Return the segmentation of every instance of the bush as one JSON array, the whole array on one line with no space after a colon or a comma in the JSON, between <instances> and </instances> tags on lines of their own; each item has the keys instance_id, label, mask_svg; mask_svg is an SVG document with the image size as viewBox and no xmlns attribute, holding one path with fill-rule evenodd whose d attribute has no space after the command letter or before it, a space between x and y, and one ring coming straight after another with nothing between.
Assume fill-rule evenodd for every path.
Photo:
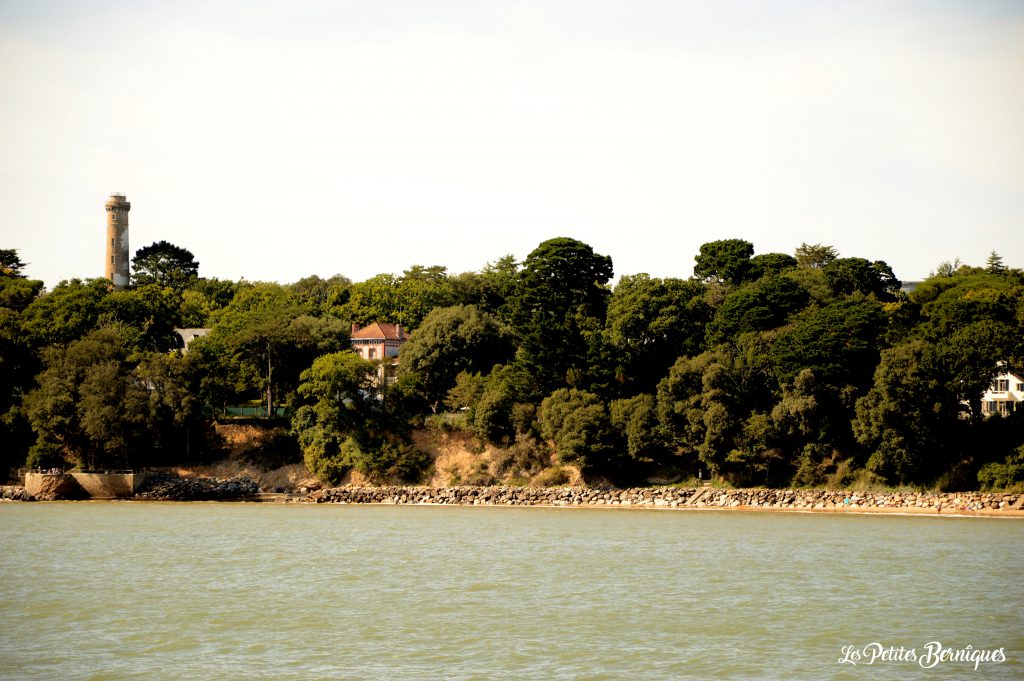
<instances>
[{"instance_id":1,"label":"bush","mask_svg":"<svg viewBox=\"0 0 1024 681\"><path fill-rule=\"evenodd\" d=\"M508 393L499 387L488 387L483 393L474 410L474 427L479 437L492 442L500 442L503 438L513 436L511 417L512 400Z\"/></svg>"},{"instance_id":2,"label":"bush","mask_svg":"<svg viewBox=\"0 0 1024 681\"><path fill-rule=\"evenodd\" d=\"M377 482L394 477L407 482L417 482L431 460L429 456L409 443L399 442L385 442L375 448L360 448L352 455L353 468Z\"/></svg>"},{"instance_id":3,"label":"bush","mask_svg":"<svg viewBox=\"0 0 1024 681\"><path fill-rule=\"evenodd\" d=\"M982 466L978 473L978 480L984 490L1001 489L1007 489L1024 483L1024 446L1021 446L1013 453L1007 457L1003 463L990 463Z\"/></svg>"},{"instance_id":4,"label":"bush","mask_svg":"<svg viewBox=\"0 0 1024 681\"><path fill-rule=\"evenodd\" d=\"M39 468L43 469L56 468L64 468L67 464L59 446L55 443L45 437L40 437L38 441L30 448L26 462L26 466L30 468Z\"/></svg>"},{"instance_id":5,"label":"bush","mask_svg":"<svg viewBox=\"0 0 1024 681\"><path fill-rule=\"evenodd\" d=\"M568 472L562 467L547 468L531 480L532 484L543 487L564 485L568 483L570 478Z\"/></svg>"},{"instance_id":6,"label":"bush","mask_svg":"<svg viewBox=\"0 0 1024 681\"><path fill-rule=\"evenodd\" d=\"M796 487L816 487L825 483L831 466L832 449L824 444L806 444L796 460L797 469L792 480L792 485Z\"/></svg>"},{"instance_id":7,"label":"bush","mask_svg":"<svg viewBox=\"0 0 1024 681\"><path fill-rule=\"evenodd\" d=\"M492 458L491 471L495 477L502 478L507 477L527 479L537 474L550 464L550 452L532 436L523 436L518 438L511 447L495 450Z\"/></svg>"},{"instance_id":8,"label":"bush","mask_svg":"<svg viewBox=\"0 0 1024 681\"><path fill-rule=\"evenodd\" d=\"M307 469L323 483L331 485L340 484L345 475L352 469L352 460L355 453L359 451L359 445L351 436L338 445L334 441L311 443L305 447L304 460Z\"/></svg>"}]
</instances>

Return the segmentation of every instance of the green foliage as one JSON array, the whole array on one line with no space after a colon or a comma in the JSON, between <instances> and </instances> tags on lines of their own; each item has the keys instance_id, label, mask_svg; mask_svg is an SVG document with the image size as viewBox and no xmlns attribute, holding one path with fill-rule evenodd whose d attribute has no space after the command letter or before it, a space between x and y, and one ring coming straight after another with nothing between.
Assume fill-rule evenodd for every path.
<instances>
[{"instance_id":1,"label":"green foliage","mask_svg":"<svg viewBox=\"0 0 1024 681\"><path fill-rule=\"evenodd\" d=\"M364 281L342 288L334 286L327 305L331 315L363 325L383 320L400 324L408 330L416 329L431 310L437 307L446 307L456 304L455 289L445 267L414 265L399 277L393 274L380 274Z\"/></svg>"},{"instance_id":2,"label":"green foliage","mask_svg":"<svg viewBox=\"0 0 1024 681\"><path fill-rule=\"evenodd\" d=\"M935 349L935 360L946 387L958 402L966 403L966 411L976 421L982 418L981 409L981 396L990 386L1000 367L1010 359L1019 340L1019 327L999 321L985 320L972 323L962 327L937 342Z\"/></svg>"},{"instance_id":3,"label":"green foliage","mask_svg":"<svg viewBox=\"0 0 1024 681\"><path fill-rule=\"evenodd\" d=\"M820 244L811 244L803 243L796 250L794 255L797 262L798 267L804 269L822 269L838 258L838 253L833 247Z\"/></svg>"},{"instance_id":4,"label":"green foliage","mask_svg":"<svg viewBox=\"0 0 1024 681\"><path fill-rule=\"evenodd\" d=\"M416 482L431 462L430 456L419 450L410 443L384 440L375 450L361 449L356 452L353 461L353 468L373 480L382 481L394 479L410 482Z\"/></svg>"},{"instance_id":5,"label":"green foliage","mask_svg":"<svg viewBox=\"0 0 1024 681\"><path fill-rule=\"evenodd\" d=\"M287 287L292 298L312 311L314 315L321 316L328 311L332 297L337 295L338 291L349 289L352 285L351 280L341 275L335 275L326 280L316 275L312 275L299 280Z\"/></svg>"},{"instance_id":6,"label":"green foliage","mask_svg":"<svg viewBox=\"0 0 1024 681\"><path fill-rule=\"evenodd\" d=\"M960 327L986 320L1016 324L1021 324L1020 311L1024 305L1024 275L1017 271L1008 271L1002 274L970 271L946 277L934 277L923 282L910 295L911 301L919 305L924 322L917 331L920 336L934 340L950 334Z\"/></svg>"},{"instance_id":7,"label":"green foliage","mask_svg":"<svg viewBox=\"0 0 1024 681\"><path fill-rule=\"evenodd\" d=\"M5 278L23 278L22 270L26 265L19 257L17 249L0 249L0 277Z\"/></svg>"},{"instance_id":8,"label":"green foliage","mask_svg":"<svg viewBox=\"0 0 1024 681\"><path fill-rule=\"evenodd\" d=\"M210 302L212 309L221 309L227 306L233 299L237 290L244 285L230 281L213 278L200 278L192 283L189 289L201 294Z\"/></svg>"},{"instance_id":9,"label":"green foliage","mask_svg":"<svg viewBox=\"0 0 1024 681\"><path fill-rule=\"evenodd\" d=\"M463 371L457 375L453 387L449 390L445 402L449 409L456 410L471 410L476 405L483 393L488 379L479 373L471 373Z\"/></svg>"},{"instance_id":10,"label":"green foliage","mask_svg":"<svg viewBox=\"0 0 1024 681\"><path fill-rule=\"evenodd\" d=\"M937 265L935 270L928 275L929 278L938 277L950 277L956 275L963 265L959 258L956 258L951 261L947 260L941 262Z\"/></svg>"},{"instance_id":11,"label":"green foliage","mask_svg":"<svg viewBox=\"0 0 1024 681\"><path fill-rule=\"evenodd\" d=\"M761 363L763 352L753 338L747 338L734 349L721 346L693 358L681 357L658 386L657 405L659 421L670 439L682 454L695 457L715 475L745 475L759 467L749 460L750 455L766 454L772 433L760 426L770 424L763 413L771 407L771 392L765 368Z\"/></svg>"},{"instance_id":12,"label":"green foliage","mask_svg":"<svg viewBox=\"0 0 1024 681\"><path fill-rule=\"evenodd\" d=\"M815 443L806 445L795 460L796 470L792 479L792 485L800 487L819 487L826 483L832 464L831 460L832 450L827 445Z\"/></svg>"},{"instance_id":13,"label":"green foliage","mask_svg":"<svg viewBox=\"0 0 1024 681\"><path fill-rule=\"evenodd\" d=\"M658 421L657 402L652 394L640 394L631 398L613 401L609 405L610 423L620 440L625 443L625 450L629 457L635 460L657 461L665 458L668 451L668 441Z\"/></svg>"},{"instance_id":14,"label":"green foliage","mask_svg":"<svg viewBox=\"0 0 1024 681\"><path fill-rule=\"evenodd\" d=\"M207 427L200 407L263 400L295 407L292 430L266 456L294 460L296 442L311 470L330 483L355 470L376 480L416 479L428 461L408 441L408 426L444 402L464 425L505 453L469 477L477 481L499 476L526 482L551 464L550 440L560 458L619 483L639 481L655 471L695 472L699 464L734 484L909 484L964 488L978 474L987 486L1016 478L1016 462L1005 458L1024 444L1018 414L993 420L980 413L980 397L999 368L1024 366L1024 271L1006 267L995 253L985 268L947 262L908 296L884 261L840 257L831 246L801 244L793 257L775 252L754 257L752 244L737 238L703 244L691 281L626 274L611 292L612 259L573 239L558 238L541 243L521 265L508 255L478 271L451 276L444 267L414 265L400 275L379 275L363 282L312 276L288 285L197 279L191 254L161 241L136 262L136 287L114 292L108 280L64 281L49 293L22 275L24 265L13 250L0 250L0 386L0 438L5 444L0 464L19 465L26 455L41 465L153 465L201 456ZM379 365L366 363L348 350L350 322L400 322L413 338L403 347L396 381L377 387ZM174 326L212 328L184 354L166 352L177 343Z\"/></svg>"},{"instance_id":15,"label":"green foliage","mask_svg":"<svg viewBox=\"0 0 1024 681\"><path fill-rule=\"evenodd\" d=\"M540 487L552 487L565 485L570 481L569 473L563 468L559 466L555 466L544 470L535 477L531 482L532 485Z\"/></svg>"},{"instance_id":16,"label":"green foliage","mask_svg":"<svg viewBox=\"0 0 1024 681\"><path fill-rule=\"evenodd\" d=\"M871 262L862 258L843 258L833 260L822 268L827 282L833 293L837 295L849 295L856 293L875 296L878 300L893 301L900 289L901 283L894 275L890 266L883 261Z\"/></svg>"},{"instance_id":17,"label":"green foliage","mask_svg":"<svg viewBox=\"0 0 1024 681\"><path fill-rule=\"evenodd\" d=\"M293 299L285 287L275 284L259 283L240 287L229 305L214 315L212 330L208 337L199 339L194 344L204 354L210 366L225 370L220 378L238 394L256 390L264 395L269 407L285 398L297 386L300 372L311 364L314 358L322 354L336 351L348 345L348 330L341 321L330 317L312 317L306 307Z\"/></svg>"},{"instance_id":18,"label":"green foliage","mask_svg":"<svg viewBox=\"0 0 1024 681\"><path fill-rule=\"evenodd\" d=\"M608 307L605 331L608 343L618 364L617 379L626 384L626 390L652 390L678 356L700 353L703 345L704 326L710 318L711 310L703 298L704 288L697 282L675 279L653 279L645 274L623 276L612 293Z\"/></svg>"},{"instance_id":19,"label":"green foliage","mask_svg":"<svg viewBox=\"0 0 1024 681\"><path fill-rule=\"evenodd\" d=\"M504 320L508 302L515 294L518 281L518 263L512 255L506 255L492 263L488 263L478 272L465 272L449 278L452 300L449 304L474 305L483 312L496 315Z\"/></svg>"},{"instance_id":20,"label":"green foliage","mask_svg":"<svg viewBox=\"0 0 1024 681\"><path fill-rule=\"evenodd\" d=\"M319 424L343 432L363 429L374 406L368 394L373 384L375 364L350 351L341 351L320 356L312 364L310 368L302 372L298 393L312 403Z\"/></svg>"},{"instance_id":21,"label":"green foliage","mask_svg":"<svg viewBox=\"0 0 1024 681\"><path fill-rule=\"evenodd\" d=\"M377 481L392 478L415 480L430 461L427 456L394 436L394 423L370 390L375 379L376 363L364 360L354 352L342 351L318 357L302 375L298 393L309 403L299 408L293 418L292 428L303 454L307 468L325 483L337 484L352 468Z\"/></svg>"},{"instance_id":22,"label":"green foliage","mask_svg":"<svg viewBox=\"0 0 1024 681\"><path fill-rule=\"evenodd\" d=\"M32 443L33 438L22 407L24 396L34 385L34 376L39 370L39 358L35 349L22 331L18 313L13 309L0 306L0 387L0 440L0 475L5 474L7 469L23 465L27 449ZM4 278L0 282L25 280Z\"/></svg>"},{"instance_id":23,"label":"green foliage","mask_svg":"<svg viewBox=\"0 0 1024 681\"><path fill-rule=\"evenodd\" d=\"M751 273L751 264L750 260L754 252L753 243L740 239L727 239L702 244L699 254L695 257L694 276L701 280L714 283L738 285L749 278Z\"/></svg>"},{"instance_id":24,"label":"green foliage","mask_svg":"<svg viewBox=\"0 0 1024 681\"><path fill-rule=\"evenodd\" d=\"M955 396L946 387L937 366L935 347L919 339L884 351L874 376L874 384L869 393L857 401L853 429L858 441L872 452L866 464L869 470L896 484L923 482L936 476L948 462L958 437L960 405Z\"/></svg>"},{"instance_id":25,"label":"green foliage","mask_svg":"<svg viewBox=\"0 0 1024 681\"><path fill-rule=\"evenodd\" d=\"M1004 264L1001 256L997 252L992 250L988 258L986 264L986 271L991 274L999 274L1005 272L1007 268Z\"/></svg>"},{"instance_id":26,"label":"green foliage","mask_svg":"<svg viewBox=\"0 0 1024 681\"><path fill-rule=\"evenodd\" d=\"M863 386L868 383L878 356L878 342L885 320L880 304L870 299L846 298L820 308L807 310L790 328L782 333L773 343L771 359L780 381L792 381L802 369L811 369L819 380L837 388L848 385Z\"/></svg>"},{"instance_id":27,"label":"green foliage","mask_svg":"<svg viewBox=\"0 0 1024 681\"><path fill-rule=\"evenodd\" d=\"M198 263L191 252L166 241L158 241L137 251L132 260L132 283L137 286L153 285L170 288L181 293L198 279Z\"/></svg>"},{"instance_id":28,"label":"green foliage","mask_svg":"<svg viewBox=\"0 0 1024 681\"><path fill-rule=\"evenodd\" d=\"M65 347L54 347L44 351L44 369L37 377L38 387L25 397L28 419L37 435L37 443L31 452L32 459L53 461L58 455L65 461L90 468L155 465L173 456L179 461L189 448L189 427L198 421L198 405L189 397L187 372L183 358L157 354L143 356L141 363L129 362L125 340L116 330L106 329L93 332Z\"/></svg>"},{"instance_id":29,"label":"green foliage","mask_svg":"<svg viewBox=\"0 0 1024 681\"><path fill-rule=\"evenodd\" d=\"M978 480L984 490L1013 488L1021 486L1024 481L1024 444L1000 463L993 462L982 466L978 473Z\"/></svg>"},{"instance_id":30,"label":"green foliage","mask_svg":"<svg viewBox=\"0 0 1024 681\"><path fill-rule=\"evenodd\" d=\"M464 372L478 372L488 370L494 365L511 359L512 347L508 332L497 319L473 306L459 306L433 309L402 348L399 375L418 373L427 404L438 404L455 385L457 374Z\"/></svg>"},{"instance_id":31,"label":"green foliage","mask_svg":"<svg viewBox=\"0 0 1024 681\"><path fill-rule=\"evenodd\" d=\"M507 448L498 448L493 452L491 470L494 476L501 478L513 478L525 480L537 475L550 465L550 450L531 435L517 437L514 443Z\"/></svg>"},{"instance_id":32,"label":"green foliage","mask_svg":"<svg viewBox=\"0 0 1024 681\"><path fill-rule=\"evenodd\" d=\"M798 267L798 263L796 258L787 254L779 253L769 253L753 256L750 260L750 266L749 279L756 279L764 276L781 274L787 271L792 270Z\"/></svg>"},{"instance_id":33,"label":"green foliage","mask_svg":"<svg viewBox=\"0 0 1024 681\"><path fill-rule=\"evenodd\" d=\"M563 463L575 464L583 468L600 466L606 463L612 451L613 436L606 406L597 395L580 390L563 388L555 391L541 402L539 413L539 422L542 436L553 443L559 460Z\"/></svg>"},{"instance_id":34,"label":"green foliage","mask_svg":"<svg viewBox=\"0 0 1024 681\"><path fill-rule=\"evenodd\" d=\"M709 341L716 343L724 342L742 333L753 331L764 331L783 324L789 316L803 308L809 300L809 294L805 289L791 279L777 276L767 276L729 293L715 314L714 320L708 326Z\"/></svg>"},{"instance_id":35,"label":"green foliage","mask_svg":"<svg viewBox=\"0 0 1024 681\"><path fill-rule=\"evenodd\" d=\"M0 276L0 307L9 309L19 312L23 310L38 297L43 288L43 281L29 280L22 277L12 276Z\"/></svg>"},{"instance_id":36,"label":"green foliage","mask_svg":"<svg viewBox=\"0 0 1024 681\"><path fill-rule=\"evenodd\" d=\"M509 303L509 313L513 330L520 340L516 363L532 376L536 385L533 398L567 383L571 374L576 381L585 383L592 374L592 360L604 325L608 294L606 284L613 274L611 257L595 254L591 247L577 240L562 237L543 242L527 257L519 274L517 294Z\"/></svg>"},{"instance_id":37,"label":"green foliage","mask_svg":"<svg viewBox=\"0 0 1024 681\"><path fill-rule=\"evenodd\" d=\"M28 418L39 442L30 454L35 458L53 458L58 451L62 459L93 468L98 460L103 461L102 443L93 442L85 432L79 412L82 401L81 388L91 368L114 364L124 359L124 351L116 332L101 330L64 348L51 348L44 353L44 371L37 376L38 387L30 392L25 399ZM134 420L136 414L129 416Z\"/></svg>"},{"instance_id":38,"label":"green foliage","mask_svg":"<svg viewBox=\"0 0 1024 681\"><path fill-rule=\"evenodd\" d=\"M129 348L138 351L151 351L166 352L180 345L180 339L174 331L180 322L181 296L172 289L155 284L146 284L127 290L114 291L105 297L100 304L100 315L97 323L102 326L117 326L122 328L122 337Z\"/></svg>"},{"instance_id":39,"label":"green foliage","mask_svg":"<svg viewBox=\"0 0 1024 681\"><path fill-rule=\"evenodd\" d=\"M93 279L85 281L74 279L61 282L52 292L33 300L22 312L22 328L32 344L38 347L54 344L67 344L83 336L95 327L102 311L101 303L113 290L112 284L107 279Z\"/></svg>"},{"instance_id":40,"label":"green foliage","mask_svg":"<svg viewBox=\"0 0 1024 681\"><path fill-rule=\"evenodd\" d=\"M510 439L514 434L511 413L514 402L514 396L504 383L494 380L489 380L473 410L473 422L474 428L479 437L492 442L501 442Z\"/></svg>"}]
</instances>

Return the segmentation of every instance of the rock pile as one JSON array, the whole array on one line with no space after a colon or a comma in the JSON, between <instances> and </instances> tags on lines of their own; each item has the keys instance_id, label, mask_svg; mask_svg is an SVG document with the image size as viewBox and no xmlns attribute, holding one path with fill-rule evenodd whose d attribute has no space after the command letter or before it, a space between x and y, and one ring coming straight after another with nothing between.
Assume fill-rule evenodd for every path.
<instances>
[{"instance_id":1,"label":"rock pile","mask_svg":"<svg viewBox=\"0 0 1024 681\"><path fill-rule=\"evenodd\" d=\"M183 478L173 477L147 481L142 491L136 494L135 498L141 500L169 500L178 501L221 500L232 500L260 495L259 484L247 477L239 477L227 479L213 478Z\"/></svg>"},{"instance_id":2,"label":"rock pile","mask_svg":"<svg viewBox=\"0 0 1024 681\"><path fill-rule=\"evenodd\" d=\"M1007 508L1015 503L1021 495L1015 494L971 492L955 493L897 492L860 492L825 490L793 490L750 489L746 490L713 490L694 503L694 507L736 507L810 509L832 509L837 508L910 510L908 509L963 511L996 510Z\"/></svg>"},{"instance_id":3,"label":"rock pile","mask_svg":"<svg viewBox=\"0 0 1024 681\"><path fill-rule=\"evenodd\" d=\"M35 497L28 493L24 487L16 486L0 486L0 499L19 501L36 501Z\"/></svg>"},{"instance_id":4,"label":"rock pile","mask_svg":"<svg viewBox=\"0 0 1024 681\"><path fill-rule=\"evenodd\" d=\"M397 504L482 505L542 506L621 505L678 506L695 491L675 488L634 488L625 490L579 487L555 487L551 488L494 486L490 487L461 486L457 487L351 486L319 490L308 495L307 501L314 503L374 503Z\"/></svg>"},{"instance_id":5,"label":"rock pile","mask_svg":"<svg viewBox=\"0 0 1024 681\"><path fill-rule=\"evenodd\" d=\"M1023 495L1015 494L970 492L962 493L887 492L881 493L818 490L677 488L665 487L610 489L579 487L542 488L520 487L478 487L350 486L319 490L312 493L304 500L311 503L480 505L515 506L603 506L721 508L766 508L800 510L861 509L954 512L988 511L1006 509L1016 504Z\"/></svg>"}]
</instances>

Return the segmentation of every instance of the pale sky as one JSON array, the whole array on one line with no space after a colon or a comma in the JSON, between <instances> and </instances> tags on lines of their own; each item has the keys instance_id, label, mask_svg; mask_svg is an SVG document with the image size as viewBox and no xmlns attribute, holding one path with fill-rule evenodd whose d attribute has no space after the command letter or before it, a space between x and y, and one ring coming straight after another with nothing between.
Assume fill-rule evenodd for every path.
<instances>
[{"instance_id":1,"label":"pale sky","mask_svg":"<svg viewBox=\"0 0 1024 681\"><path fill-rule=\"evenodd\" d=\"M792 252L801 242L831 244L843 255L886 260L902 280L921 279L943 259L982 264L994 248L1010 266L1024 267L1024 3L975 0L808 2L597 0L356 2L304 0L174 1L0 0L0 248L18 248L30 275L52 286L64 278L103 276L106 197L122 191L130 200L131 251L163 239L193 251L203 276L289 282L311 274L343 274L355 280L420 264L474 271L509 252L521 260L543 239L570 235L613 257L616 274L689 277L700 244L722 238L747 238L758 252Z\"/></svg>"}]
</instances>

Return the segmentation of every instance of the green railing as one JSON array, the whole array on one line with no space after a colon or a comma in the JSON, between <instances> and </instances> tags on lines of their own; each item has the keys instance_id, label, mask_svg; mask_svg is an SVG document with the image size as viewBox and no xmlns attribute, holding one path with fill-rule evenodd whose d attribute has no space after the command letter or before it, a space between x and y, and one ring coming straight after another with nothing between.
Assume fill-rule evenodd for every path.
<instances>
[{"instance_id":1,"label":"green railing","mask_svg":"<svg viewBox=\"0 0 1024 681\"><path fill-rule=\"evenodd\" d=\"M214 407L210 405L203 406L203 414L209 417L234 418L288 418L291 414L291 410L286 407L278 407L273 409L273 413L268 413L267 407L259 406L230 406Z\"/></svg>"}]
</instances>

